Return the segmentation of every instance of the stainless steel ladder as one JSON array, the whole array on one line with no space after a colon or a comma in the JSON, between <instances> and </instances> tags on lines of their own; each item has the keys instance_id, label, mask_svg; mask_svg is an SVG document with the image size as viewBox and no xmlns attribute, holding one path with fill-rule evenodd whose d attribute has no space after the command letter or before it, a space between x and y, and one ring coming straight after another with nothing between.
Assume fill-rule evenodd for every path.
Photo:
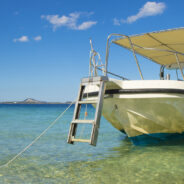
<instances>
[{"instance_id":1,"label":"stainless steel ladder","mask_svg":"<svg viewBox=\"0 0 184 184\"><path fill-rule=\"evenodd\" d=\"M98 77L83 78L81 82L77 100L76 100L74 113L72 123L71 121L68 137L67 143L74 144L74 142L86 142L90 144L91 145L96 146L97 142L99 125L100 125L101 114L102 112L104 95L105 91L105 82L108 81L108 77L104 76L96 76ZM83 104L96 104L96 110L94 119L91 120L79 119L80 115L81 105ZM90 85L89 84L99 85L99 89L97 99L92 101L86 100L86 101L82 99L83 97L84 90L86 85ZM80 124L92 124L92 128L91 135L90 139L79 139L75 138L77 130L77 125Z\"/></svg>"}]
</instances>

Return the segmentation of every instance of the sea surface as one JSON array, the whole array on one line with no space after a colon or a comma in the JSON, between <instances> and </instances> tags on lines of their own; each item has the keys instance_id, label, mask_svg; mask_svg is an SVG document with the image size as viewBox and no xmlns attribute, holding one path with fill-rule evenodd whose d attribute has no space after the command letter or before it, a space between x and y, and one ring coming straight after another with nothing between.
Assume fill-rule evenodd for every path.
<instances>
[{"instance_id":1,"label":"sea surface","mask_svg":"<svg viewBox=\"0 0 184 184\"><path fill-rule=\"evenodd\" d=\"M0 168L0 184L42 184L61 184L113 184L132 184L136 183L143 184L184 184L184 144L174 145L140 146L134 146L124 134L113 128L109 122L102 118L100 128L98 143L96 147L91 146L87 143L77 143L73 145L67 144L67 138L69 127L73 114L74 106L72 106L56 124L33 145L19 157L7 166ZM6 163L22 150L53 122L69 105L32 105L15 104L11 105L0 105L0 166ZM91 127L83 125L78 128L78 136L86 139ZM88 107L83 107L81 113L81 118L85 118L83 112L87 109L89 119L94 116L94 111L93 107L88 105Z\"/></svg>"}]
</instances>

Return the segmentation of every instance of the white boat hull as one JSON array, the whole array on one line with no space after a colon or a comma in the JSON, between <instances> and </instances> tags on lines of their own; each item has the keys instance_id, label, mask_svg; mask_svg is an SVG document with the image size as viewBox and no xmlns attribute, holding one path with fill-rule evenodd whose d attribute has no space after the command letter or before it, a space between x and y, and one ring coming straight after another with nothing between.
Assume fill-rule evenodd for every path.
<instances>
[{"instance_id":1,"label":"white boat hull","mask_svg":"<svg viewBox=\"0 0 184 184\"><path fill-rule=\"evenodd\" d=\"M128 83L132 83L132 81L126 81L126 85L123 80L120 82L116 81L116 84L118 84L120 93L118 94L116 89L115 94L108 95L108 94L105 95L103 107L103 116L117 129L121 131L126 133L128 137L132 140L134 144L138 145L143 144L157 143L161 141L166 141L170 139L184 139L184 91L182 92L184 88L183 82L174 81L175 83L168 81L163 81L151 82L152 86L148 87L148 82L134 85L134 88L130 89L129 87L127 88ZM90 93L94 93L94 87L89 87L87 91L86 91L89 95L88 99L92 99L97 98L94 96L90 96ZM160 93L155 91L156 88L157 90L159 85L161 91ZM165 85L167 86L167 90L161 87ZM179 93L176 93L178 89L178 85L180 86ZM166 91L172 91L168 93L164 93L163 89ZM109 91L115 89L111 89L107 85ZM123 89L126 91L121 93ZM150 92L152 88L153 92ZM129 89L128 92L125 90ZM174 86L177 85L177 88Z\"/></svg>"},{"instance_id":2,"label":"white boat hull","mask_svg":"<svg viewBox=\"0 0 184 184\"><path fill-rule=\"evenodd\" d=\"M161 97L161 98L155 97L157 98L117 98L107 99L104 101L103 112L104 117L116 128L121 131L125 131L129 138L137 139L134 137L143 135L152 136L153 138L153 134L168 133L166 134L176 133L180 134L184 132L184 98L165 98ZM135 143L138 144L140 143Z\"/></svg>"}]
</instances>

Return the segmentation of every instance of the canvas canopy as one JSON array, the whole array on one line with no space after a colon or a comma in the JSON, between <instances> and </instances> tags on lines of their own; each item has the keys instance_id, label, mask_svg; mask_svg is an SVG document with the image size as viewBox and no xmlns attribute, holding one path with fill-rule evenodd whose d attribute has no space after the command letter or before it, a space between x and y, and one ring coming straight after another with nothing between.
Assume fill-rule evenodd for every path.
<instances>
[{"instance_id":1,"label":"canvas canopy","mask_svg":"<svg viewBox=\"0 0 184 184\"><path fill-rule=\"evenodd\" d=\"M181 67L184 67L184 28L180 28L176 29L172 29L164 31L147 33L141 35L129 36L130 39L133 45L133 47L136 53L145 57L161 65L163 65L167 67L168 68L178 68L177 60L176 57L178 57L178 61L180 62ZM130 42L127 37L122 37L120 38L115 40L112 42L130 50L132 50L132 48Z\"/></svg>"}]
</instances>

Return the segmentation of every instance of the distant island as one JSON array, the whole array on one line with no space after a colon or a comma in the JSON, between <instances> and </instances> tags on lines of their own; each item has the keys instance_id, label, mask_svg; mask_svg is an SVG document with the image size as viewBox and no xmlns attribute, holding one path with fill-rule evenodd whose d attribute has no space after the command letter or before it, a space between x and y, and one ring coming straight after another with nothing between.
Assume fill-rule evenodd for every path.
<instances>
[{"instance_id":1,"label":"distant island","mask_svg":"<svg viewBox=\"0 0 184 184\"><path fill-rule=\"evenodd\" d=\"M0 102L0 104L71 104L72 102L71 101L63 102L48 102L36 100L31 98L28 98L22 101L12 101Z\"/></svg>"}]
</instances>

